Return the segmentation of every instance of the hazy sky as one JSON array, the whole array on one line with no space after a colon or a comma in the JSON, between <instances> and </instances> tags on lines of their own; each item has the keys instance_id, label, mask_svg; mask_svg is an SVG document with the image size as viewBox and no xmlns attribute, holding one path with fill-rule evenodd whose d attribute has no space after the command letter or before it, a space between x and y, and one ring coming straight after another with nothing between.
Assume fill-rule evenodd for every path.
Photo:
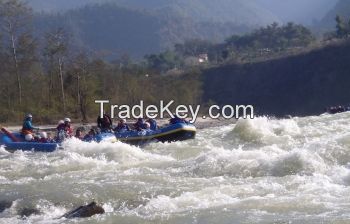
<instances>
[{"instance_id":1,"label":"hazy sky","mask_svg":"<svg viewBox=\"0 0 350 224\"><path fill-rule=\"evenodd\" d=\"M314 19L319 20L325 16L327 12L335 6L338 0L255 0L259 4L267 8L274 14L280 18L283 22L292 21L302 23L311 24Z\"/></svg>"},{"instance_id":2,"label":"hazy sky","mask_svg":"<svg viewBox=\"0 0 350 224\"><path fill-rule=\"evenodd\" d=\"M337 2L337 0L243 0L246 1L255 1L259 5L270 11L281 20L284 22L294 21L293 22L308 24L312 24L313 20L319 20L323 18L334 6ZM95 2L99 2L114 1L119 2L116 0L26 0L29 2L37 9L42 9L50 11L52 10L59 9L63 10L81 6L87 3Z\"/></svg>"}]
</instances>

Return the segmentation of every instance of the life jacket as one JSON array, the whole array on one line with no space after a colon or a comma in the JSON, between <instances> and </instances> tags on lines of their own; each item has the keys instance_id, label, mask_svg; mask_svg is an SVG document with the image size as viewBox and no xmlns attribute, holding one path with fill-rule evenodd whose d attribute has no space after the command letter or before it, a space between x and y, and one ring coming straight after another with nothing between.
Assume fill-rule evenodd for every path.
<instances>
[{"instance_id":1,"label":"life jacket","mask_svg":"<svg viewBox=\"0 0 350 224\"><path fill-rule=\"evenodd\" d=\"M137 121L134 125L135 129L139 131L143 130L141 129L146 129L147 127L146 123L143 121Z\"/></svg>"},{"instance_id":2,"label":"life jacket","mask_svg":"<svg viewBox=\"0 0 350 224\"><path fill-rule=\"evenodd\" d=\"M65 130L65 125L63 122L61 125L60 123L57 127L57 130L58 132L64 130Z\"/></svg>"},{"instance_id":3,"label":"life jacket","mask_svg":"<svg viewBox=\"0 0 350 224\"><path fill-rule=\"evenodd\" d=\"M101 126L102 124L102 128L108 128L112 125L111 122L111 121L108 115L104 115L102 119Z\"/></svg>"},{"instance_id":4,"label":"life jacket","mask_svg":"<svg viewBox=\"0 0 350 224\"><path fill-rule=\"evenodd\" d=\"M23 134L21 135L33 134L33 127L30 120L25 120L23 123L22 129L21 133Z\"/></svg>"},{"instance_id":5,"label":"life jacket","mask_svg":"<svg viewBox=\"0 0 350 224\"><path fill-rule=\"evenodd\" d=\"M73 130L71 126L69 125L65 125L65 126L64 130L67 135L69 135L69 137L72 137L73 135Z\"/></svg>"},{"instance_id":6,"label":"life jacket","mask_svg":"<svg viewBox=\"0 0 350 224\"><path fill-rule=\"evenodd\" d=\"M95 140L95 136L88 134L84 136L83 140L88 142L93 141Z\"/></svg>"},{"instance_id":7,"label":"life jacket","mask_svg":"<svg viewBox=\"0 0 350 224\"><path fill-rule=\"evenodd\" d=\"M173 117L175 118L170 119L170 124L187 123L185 120L178 117Z\"/></svg>"},{"instance_id":8,"label":"life jacket","mask_svg":"<svg viewBox=\"0 0 350 224\"><path fill-rule=\"evenodd\" d=\"M118 124L118 126L113 130L119 132L129 131L129 128L127 124Z\"/></svg>"},{"instance_id":9,"label":"life jacket","mask_svg":"<svg viewBox=\"0 0 350 224\"><path fill-rule=\"evenodd\" d=\"M70 125L67 125L63 123L63 124L58 125L57 128L57 133L58 139L62 140L61 138L64 136L60 136L62 132L64 133L65 137L72 137L73 135L73 130Z\"/></svg>"},{"instance_id":10,"label":"life jacket","mask_svg":"<svg viewBox=\"0 0 350 224\"><path fill-rule=\"evenodd\" d=\"M26 135L30 134L34 134L34 132L30 130L23 130L22 128L21 134L25 136Z\"/></svg>"},{"instance_id":11,"label":"life jacket","mask_svg":"<svg viewBox=\"0 0 350 224\"><path fill-rule=\"evenodd\" d=\"M157 124L156 120L152 119L149 119L148 121L150 124L150 129L153 130L157 130L158 126L157 128Z\"/></svg>"},{"instance_id":12,"label":"life jacket","mask_svg":"<svg viewBox=\"0 0 350 224\"><path fill-rule=\"evenodd\" d=\"M46 138L40 138L39 141L41 143L47 143L50 141Z\"/></svg>"}]
</instances>

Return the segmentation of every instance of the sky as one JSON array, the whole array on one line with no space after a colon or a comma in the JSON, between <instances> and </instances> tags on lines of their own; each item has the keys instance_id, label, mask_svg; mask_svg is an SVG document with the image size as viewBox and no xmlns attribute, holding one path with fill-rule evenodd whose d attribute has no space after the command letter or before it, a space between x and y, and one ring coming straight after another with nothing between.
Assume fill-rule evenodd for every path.
<instances>
[{"instance_id":1,"label":"sky","mask_svg":"<svg viewBox=\"0 0 350 224\"><path fill-rule=\"evenodd\" d=\"M247 1L255 1L259 5L272 12L272 14L278 17L281 21L286 22L292 21L298 23L302 23L306 25L312 25L314 20L320 20L334 7L338 0L244 0ZM63 9L64 10L80 6L84 4L93 2L97 2L116 1L114 0L26 0L32 4L32 6L43 9L52 10L56 8Z\"/></svg>"},{"instance_id":2,"label":"sky","mask_svg":"<svg viewBox=\"0 0 350 224\"><path fill-rule=\"evenodd\" d=\"M279 17L282 21L286 22L291 21L304 24L311 25L314 20L321 20L336 4L338 0L255 0L258 4L270 10L274 14Z\"/></svg>"}]
</instances>

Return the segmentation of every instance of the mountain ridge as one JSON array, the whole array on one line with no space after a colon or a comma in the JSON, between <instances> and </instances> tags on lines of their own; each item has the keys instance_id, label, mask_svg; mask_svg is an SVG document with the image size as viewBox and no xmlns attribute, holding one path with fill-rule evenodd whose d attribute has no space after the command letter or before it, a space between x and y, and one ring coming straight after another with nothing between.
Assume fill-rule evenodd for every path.
<instances>
[{"instance_id":1,"label":"mountain ridge","mask_svg":"<svg viewBox=\"0 0 350 224\"><path fill-rule=\"evenodd\" d=\"M216 22L233 22L237 24L245 24L258 26L265 25L276 21L279 22L280 20L265 9L252 1L236 0L219 0L214 2L209 0L150 0L146 2L141 0L79 0L72 1L64 0L56 1L58 0L52 0L48 2L47 0L28 0L29 5L33 7L35 11L44 11L48 12L53 11L66 11L70 9L74 9L83 7L87 5L111 3L115 4L121 7L130 8L128 9L145 10L151 12L157 12L162 11L166 13L175 13L179 16L190 18L195 21Z\"/></svg>"},{"instance_id":2,"label":"mountain ridge","mask_svg":"<svg viewBox=\"0 0 350 224\"><path fill-rule=\"evenodd\" d=\"M318 26L325 29L329 29L334 28L336 24L335 19L338 14L348 20L350 19L350 1L346 0L339 0L332 10L330 10L325 16L318 24Z\"/></svg>"},{"instance_id":3,"label":"mountain ridge","mask_svg":"<svg viewBox=\"0 0 350 224\"><path fill-rule=\"evenodd\" d=\"M75 45L88 49L95 52L109 52L110 55L120 56L124 54L128 54L134 58L141 58L147 54L156 53L171 48L177 43L181 43L186 40L191 39L205 39L216 42L222 41L226 38L234 34L238 34L248 32L258 26L257 21L249 23L240 21L239 23L234 22L238 17L234 18L232 21L220 20L220 18L205 19L194 16L189 17L190 11L181 10L187 5L184 0L178 0L179 4L177 8L172 4L168 5L164 3L159 7L151 11L144 9L123 6L113 3L105 3L93 4L91 0L91 3L79 8L57 13L35 13L35 22L36 32L41 36L54 27L63 27L74 36ZM203 9L198 9L198 16L202 12L209 9L211 5L203 5ZM250 6L246 4L242 5L247 9L242 11L249 11ZM191 0L192 4L197 4L199 0ZM152 0L156 6L158 0ZM258 16L250 16L256 19ZM134 0L135 4L139 0ZM246 20L250 20L247 15ZM254 12L253 8L250 13ZM228 0L220 0L228 2ZM169 6L169 9L164 9Z\"/></svg>"}]
</instances>

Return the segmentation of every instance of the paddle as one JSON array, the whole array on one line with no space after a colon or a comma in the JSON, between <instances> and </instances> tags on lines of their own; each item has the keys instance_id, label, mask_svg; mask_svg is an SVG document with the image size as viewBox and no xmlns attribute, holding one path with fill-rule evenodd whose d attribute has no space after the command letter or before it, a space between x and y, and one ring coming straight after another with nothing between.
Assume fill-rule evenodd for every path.
<instances>
[{"instance_id":1,"label":"paddle","mask_svg":"<svg viewBox=\"0 0 350 224\"><path fill-rule=\"evenodd\" d=\"M14 142L19 142L19 139L18 139L10 132L4 128L5 127L0 126L0 130L5 134Z\"/></svg>"},{"instance_id":2,"label":"paddle","mask_svg":"<svg viewBox=\"0 0 350 224\"><path fill-rule=\"evenodd\" d=\"M58 129L55 127L49 127L47 128L41 128L38 130L43 131L55 131Z\"/></svg>"}]
</instances>

